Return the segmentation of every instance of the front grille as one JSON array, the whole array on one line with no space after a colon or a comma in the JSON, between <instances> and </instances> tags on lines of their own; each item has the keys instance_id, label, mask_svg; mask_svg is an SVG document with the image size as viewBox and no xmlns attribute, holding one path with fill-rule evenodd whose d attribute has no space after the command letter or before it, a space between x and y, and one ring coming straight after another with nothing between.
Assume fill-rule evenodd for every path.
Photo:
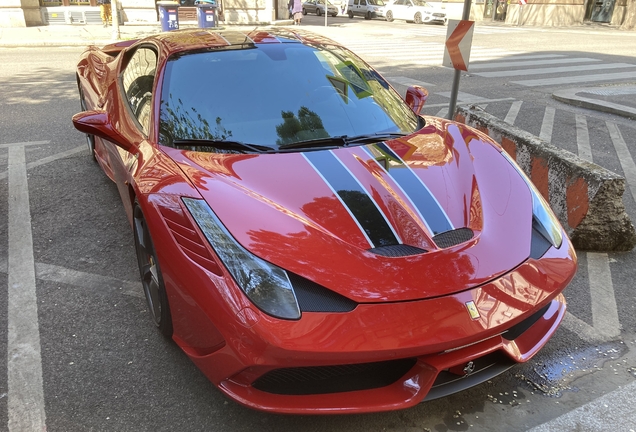
<instances>
[{"instance_id":1,"label":"front grille","mask_svg":"<svg viewBox=\"0 0 636 432\"><path fill-rule=\"evenodd\" d=\"M433 16L438 17L443 17L446 15L442 13L433 13Z\"/></svg>"},{"instance_id":2,"label":"front grille","mask_svg":"<svg viewBox=\"0 0 636 432\"><path fill-rule=\"evenodd\" d=\"M508 340L513 340L517 338L539 320L547 311L550 306L550 302L548 304L532 315L521 322L512 327L502 334L502 337Z\"/></svg>"},{"instance_id":3,"label":"front grille","mask_svg":"<svg viewBox=\"0 0 636 432\"><path fill-rule=\"evenodd\" d=\"M302 312L348 312L353 310L357 305L357 303L345 297L302 277L288 271L288 276L293 287L300 308Z\"/></svg>"},{"instance_id":4,"label":"front grille","mask_svg":"<svg viewBox=\"0 0 636 432\"><path fill-rule=\"evenodd\" d=\"M431 389L424 400L432 400L450 395L484 382L504 372L514 366L515 362L501 352L497 351L472 361L472 372L467 375L458 375L447 371L443 371L439 373Z\"/></svg>"},{"instance_id":5,"label":"front grille","mask_svg":"<svg viewBox=\"0 0 636 432\"><path fill-rule=\"evenodd\" d=\"M460 228L458 229L452 230L441 233L434 236L433 239L437 246L441 248L447 248L463 243L472 239L474 235L473 231L468 228Z\"/></svg>"},{"instance_id":6,"label":"front grille","mask_svg":"<svg viewBox=\"0 0 636 432\"><path fill-rule=\"evenodd\" d=\"M368 251L373 253L379 255L387 257L401 257L417 255L422 254L428 252L425 250L417 247L401 244L396 245L382 246L370 249Z\"/></svg>"},{"instance_id":7,"label":"front grille","mask_svg":"<svg viewBox=\"0 0 636 432\"><path fill-rule=\"evenodd\" d=\"M291 368L275 369L258 378L252 385L256 389L269 393L285 395L303 395L336 393L354 391L366 390L384 387L392 384L406 374L417 363L415 358L404 359L370 363L343 365Z\"/></svg>"}]
</instances>

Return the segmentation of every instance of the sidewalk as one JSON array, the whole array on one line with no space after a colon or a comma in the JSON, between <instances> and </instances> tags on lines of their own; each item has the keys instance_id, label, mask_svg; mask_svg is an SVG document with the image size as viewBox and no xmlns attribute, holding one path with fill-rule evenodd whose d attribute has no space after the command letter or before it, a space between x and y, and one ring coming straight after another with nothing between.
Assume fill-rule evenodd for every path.
<instances>
[{"instance_id":1,"label":"sidewalk","mask_svg":"<svg viewBox=\"0 0 636 432\"><path fill-rule=\"evenodd\" d=\"M561 90L552 94L553 98L562 102L581 107L614 114L636 120L636 73L635 75L635 81L629 84L605 86L585 88L577 88Z\"/></svg>"}]
</instances>

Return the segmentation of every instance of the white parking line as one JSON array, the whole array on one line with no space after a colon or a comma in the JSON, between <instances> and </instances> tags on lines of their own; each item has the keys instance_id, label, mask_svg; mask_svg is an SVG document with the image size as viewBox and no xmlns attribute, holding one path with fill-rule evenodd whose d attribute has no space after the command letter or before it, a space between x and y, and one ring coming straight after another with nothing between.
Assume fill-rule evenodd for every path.
<instances>
[{"instance_id":1,"label":"white parking line","mask_svg":"<svg viewBox=\"0 0 636 432\"><path fill-rule=\"evenodd\" d=\"M592 317L593 325L596 331L610 338L616 337L620 335L620 325L614 291L608 257L606 253L595 253L589 252L586 254L587 260L588 276L590 285Z\"/></svg>"},{"instance_id":2,"label":"white parking line","mask_svg":"<svg viewBox=\"0 0 636 432\"><path fill-rule=\"evenodd\" d=\"M86 146L79 146L72 149L67 150L63 152L57 153L51 156L49 156L27 164L26 165L27 170L49 163L56 160L65 158L73 155L84 150L88 150ZM3 172L0 172L0 180L1 180L7 177L7 171ZM48 144L49 142L47 141L39 143Z\"/></svg>"},{"instance_id":3,"label":"white parking line","mask_svg":"<svg viewBox=\"0 0 636 432\"><path fill-rule=\"evenodd\" d=\"M553 129L554 121L556 110L552 107L546 107L542 124L539 136L539 138L547 142L551 142L552 133Z\"/></svg>"},{"instance_id":4,"label":"white parking line","mask_svg":"<svg viewBox=\"0 0 636 432\"><path fill-rule=\"evenodd\" d=\"M514 102L513 102L504 120L507 123L513 125L520 110L523 101L516 101Z\"/></svg>"},{"instance_id":5,"label":"white parking line","mask_svg":"<svg viewBox=\"0 0 636 432\"><path fill-rule=\"evenodd\" d=\"M636 165L627 145L617 125L610 122L606 122L609 133L615 149L625 177L633 198L636 201Z\"/></svg>"},{"instance_id":6,"label":"white parking line","mask_svg":"<svg viewBox=\"0 0 636 432\"><path fill-rule=\"evenodd\" d=\"M575 116L578 153L579 157L593 163L592 153L589 138L589 134L586 117L577 113Z\"/></svg>"},{"instance_id":7,"label":"white parking line","mask_svg":"<svg viewBox=\"0 0 636 432\"><path fill-rule=\"evenodd\" d=\"M38 319L34 261L28 186L26 166L25 145L41 143L21 143L14 146L8 146L8 174L9 197L8 210L8 344L7 348L8 390L8 430L12 432L33 431L46 431L46 421L43 388L40 340Z\"/></svg>"}]
</instances>

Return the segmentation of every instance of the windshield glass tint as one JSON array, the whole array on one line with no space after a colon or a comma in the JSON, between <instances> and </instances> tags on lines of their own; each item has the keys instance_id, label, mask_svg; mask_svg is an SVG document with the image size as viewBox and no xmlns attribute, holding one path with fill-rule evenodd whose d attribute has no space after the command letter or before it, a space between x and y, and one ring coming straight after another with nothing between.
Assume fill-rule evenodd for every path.
<instances>
[{"instance_id":1,"label":"windshield glass tint","mask_svg":"<svg viewBox=\"0 0 636 432\"><path fill-rule=\"evenodd\" d=\"M265 44L252 48L196 53L175 57L167 62L161 98L160 127L160 143L171 146L174 140L194 139L229 140L273 147L302 141L347 135L351 137L366 134L392 132L409 133L417 130L418 118L386 82L349 51L339 48L324 49L311 47L299 43Z\"/></svg>"}]
</instances>

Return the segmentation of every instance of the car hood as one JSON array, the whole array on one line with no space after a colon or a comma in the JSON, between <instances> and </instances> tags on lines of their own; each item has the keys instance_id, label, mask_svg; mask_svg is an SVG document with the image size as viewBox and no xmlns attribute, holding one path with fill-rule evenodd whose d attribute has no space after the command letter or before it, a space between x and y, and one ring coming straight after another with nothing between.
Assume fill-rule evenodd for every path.
<instances>
[{"instance_id":1,"label":"car hood","mask_svg":"<svg viewBox=\"0 0 636 432\"><path fill-rule=\"evenodd\" d=\"M333 150L270 154L216 154L165 148L166 153L178 164L229 231L243 246L257 256L359 302L401 301L428 298L465 290L504 274L526 260L530 252L532 213L531 195L524 180L500 153L501 149L471 128L442 119L427 118L427 126L413 135L395 140Z\"/></svg>"}]
</instances>

